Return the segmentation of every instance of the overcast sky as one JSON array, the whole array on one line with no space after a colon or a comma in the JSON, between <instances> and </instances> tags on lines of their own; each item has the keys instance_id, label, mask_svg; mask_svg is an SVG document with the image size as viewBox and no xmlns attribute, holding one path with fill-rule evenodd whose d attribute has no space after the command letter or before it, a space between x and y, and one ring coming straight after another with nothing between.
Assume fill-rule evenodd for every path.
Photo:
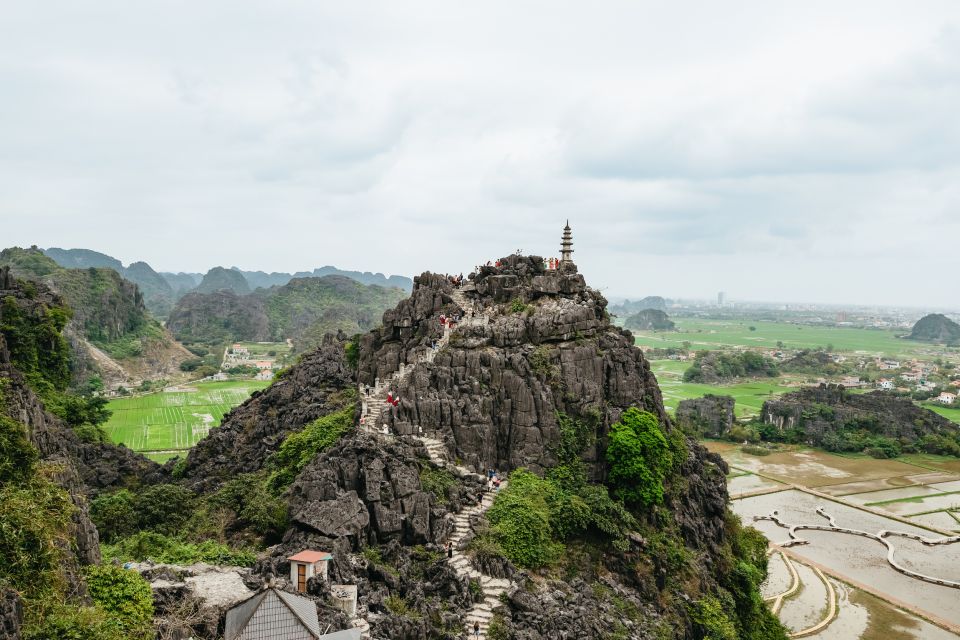
<instances>
[{"instance_id":1,"label":"overcast sky","mask_svg":"<svg viewBox=\"0 0 960 640\"><path fill-rule=\"evenodd\" d=\"M517 249L543 255L556 254L565 219L573 226L577 262L591 284L614 296L712 297L721 289L732 299L873 303L960 308L960 1L750 2L323 2L319 1L7 2L0 23L0 244L93 248L128 262L144 259L158 270L205 270L216 265L289 272L327 265L410 275L426 270L457 272Z\"/></svg>"}]
</instances>

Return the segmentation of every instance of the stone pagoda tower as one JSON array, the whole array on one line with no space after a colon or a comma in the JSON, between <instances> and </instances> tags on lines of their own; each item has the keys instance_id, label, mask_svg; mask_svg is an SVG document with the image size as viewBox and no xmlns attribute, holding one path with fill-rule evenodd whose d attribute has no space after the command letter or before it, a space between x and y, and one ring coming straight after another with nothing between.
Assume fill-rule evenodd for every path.
<instances>
[{"instance_id":1,"label":"stone pagoda tower","mask_svg":"<svg viewBox=\"0 0 960 640\"><path fill-rule=\"evenodd\" d=\"M560 264L573 264L572 255L573 251L572 232L568 221L564 228L561 245L561 257Z\"/></svg>"}]
</instances>

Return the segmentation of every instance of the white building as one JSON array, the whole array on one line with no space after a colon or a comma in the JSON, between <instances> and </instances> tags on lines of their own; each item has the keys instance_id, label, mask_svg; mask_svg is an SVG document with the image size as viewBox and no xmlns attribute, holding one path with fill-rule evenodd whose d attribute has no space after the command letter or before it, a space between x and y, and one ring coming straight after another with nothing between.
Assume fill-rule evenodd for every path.
<instances>
[{"instance_id":1,"label":"white building","mask_svg":"<svg viewBox=\"0 0 960 640\"><path fill-rule=\"evenodd\" d=\"M957 395L949 392L941 392L941 394L934 400L940 403L946 405L951 405L955 403Z\"/></svg>"},{"instance_id":2,"label":"white building","mask_svg":"<svg viewBox=\"0 0 960 640\"><path fill-rule=\"evenodd\" d=\"M894 381L887 379L880 379L877 383L877 388L883 390L891 390L895 389Z\"/></svg>"}]
</instances>

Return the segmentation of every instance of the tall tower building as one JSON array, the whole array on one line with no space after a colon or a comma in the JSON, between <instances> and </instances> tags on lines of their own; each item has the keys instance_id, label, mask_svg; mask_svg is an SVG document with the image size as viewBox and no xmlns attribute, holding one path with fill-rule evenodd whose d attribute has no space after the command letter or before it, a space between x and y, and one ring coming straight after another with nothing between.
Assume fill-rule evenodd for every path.
<instances>
[{"instance_id":1,"label":"tall tower building","mask_svg":"<svg viewBox=\"0 0 960 640\"><path fill-rule=\"evenodd\" d=\"M725 306L726 298L726 293L722 291L717 293L717 306L721 307Z\"/></svg>"},{"instance_id":2,"label":"tall tower building","mask_svg":"<svg viewBox=\"0 0 960 640\"><path fill-rule=\"evenodd\" d=\"M568 220L563 232L561 246L561 264L565 264L572 263L573 244L572 239L572 233Z\"/></svg>"}]
</instances>

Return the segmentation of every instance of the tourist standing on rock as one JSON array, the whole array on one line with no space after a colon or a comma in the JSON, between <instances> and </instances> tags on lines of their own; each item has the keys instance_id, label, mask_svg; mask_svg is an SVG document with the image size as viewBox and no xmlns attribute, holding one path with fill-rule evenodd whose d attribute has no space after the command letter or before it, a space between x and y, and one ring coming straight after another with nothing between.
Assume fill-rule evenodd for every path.
<instances>
[{"instance_id":1,"label":"tourist standing on rock","mask_svg":"<svg viewBox=\"0 0 960 640\"><path fill-rule=\"evenodd\" d=\"M474 637L479 639L480 635L480 626L478 621L475 621L474 626Z\"/></svg>"},{"instance_id":2,"label":"tourist standing on rock","mask_svg":"<svg viewBox=\"0 0 960 640\"><path fill-rule=\"evenodd\" d=\"M448 541L446 545L447 549L447 553L448 559L452 559L453 555L453 549L452 542Z\"/></svg>"}]
</instances>

